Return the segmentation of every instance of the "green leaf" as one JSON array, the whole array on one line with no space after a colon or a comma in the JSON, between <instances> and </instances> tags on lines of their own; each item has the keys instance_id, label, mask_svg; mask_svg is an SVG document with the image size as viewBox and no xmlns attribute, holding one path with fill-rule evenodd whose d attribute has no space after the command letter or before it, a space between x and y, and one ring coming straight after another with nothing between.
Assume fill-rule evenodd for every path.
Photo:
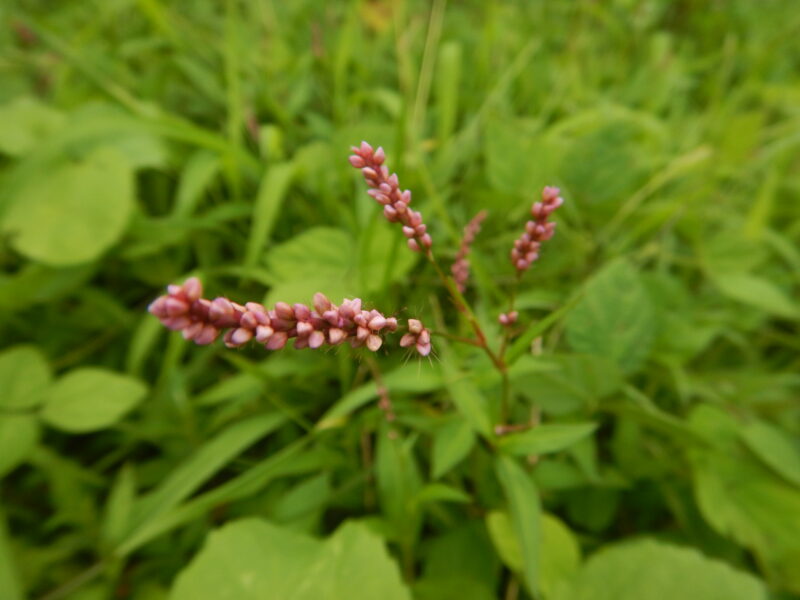
<instances>
[{"instance_id":1,"label":"green leaf","mask_svg":"<svg viewBox=\"0 0 800 600\"><path fill-rule=\"evenodd\" d=\"M541 565L541 510L538 492L531 476L511 457L500 455L495 459L495 471L508 503L513 528L521 550L523 563L521 571L528 591L535 597L540 586L539 577Z\"/></svg>"},{"instance_id":2,"label":"green leaf","mask_svg":"<svg viewBox=\"0 0 800 600\"><path fill-rule=\"evenodd\" d=\"M747 424L738 431L744 443L768 466L788 481L800 486L800 448L795 439L779 428L762 421L754 421Z\"/></svg>"},{"instance_id":3,"label":"green leaf","mask_svg":"<svg viewBox=\"0 0 800 600\"><path fill-rule=\"evenodd\" d=\"M0 411L0 478L10 472L29 457L36 447L40 434L40 426L36 416L23 414L4 414Z\"/></svg>"},{"instance_id":4,"label":"green leaf","mask_svg":"<svg viewBox=\"0 0 800 600\"><path fill-rule=\"evenodd\" d=\"M16 346L0 353L0 409L10 410L14 411L35 408L42 403L52 378L50 368L45 358L35 346Z\"/></svg>"},{"instance_id":5,"label":"green leaf","mask_svg":"<svg viewBox=\"0 0 800 600\"><path fill-rule=\"evenodd\" d=\"M102 148L81 160L62 164L49 171L46 177L31 178L13 197L2 224L2 231L10 237L12 245L21 253L34 260L57 266L72 265L90 261L98 257L116 243L125 231L134 206L134 177L129 163L118 151Z\"/></svg>"},{"instance_id":6,"label":"green leaf","mask_svg":"<svg viewBox=\"0 0 800 600\"><path fill-rule=\"evenodd\" d=\"M748 452L740 446L738 432L740 425L732 416L716 408L701 404L690 415L690 425L710 442L711 447L693 447L689 452L693 473L695 498L705 520L720 534L730 538L752 550L757 556L762 567L775 582L795 592L800 592L800 573L796 568L800 558L800 489L776 475Z\"/></svg>"},{"instance_id":7,"label":"green leaf","mask_svg":"<svg viewBox=\"0 0 800 600\"><path fill-rule=\"evenodd\" d=\"M558 518L547 513L542 513L541 584L541 588L545 598L553 598L560 585L572 578L579 567L581 562L581 555L580 546L573 532Z\"/></svg>"},{"instance_id":8,"label":"green leaf","mask_svg":"<svg viewBox=\"0 0 800 600\"><path fill-rule=\"evenodd\" d=\"M137 505L134 513L133 524L137 527L146 526L148 521L166 512L176 506L190 495L222 467L256 441L272 432L285 423L286 419L283 415L275 413L250 418L230 426L201 447L195 450L187 461L177 468L154 490L143 497Z\"/></svg>"},{"instance_id":9,"label":"green leaf","mask_svg":"<svg viewBox=\"0 0 800 600\"><path fill-rule=\"evenodd\" d=\"M489 512L486 516L486 525L495 548L502 561L508 568L517 573L521 573L524 567L524 561L520 542L515 532L510 516L507 512L495 510Z\"/></svg>"},{"instance_id":10,"label":"green leaf","mask_svg":"<svg viewBox=\"0 0 800 600\"><path fill-rule=\"evenodd\" d=\"M567 414L582 408L594 408L601 399L619 390L623 382L620 371L615 364L602 356L584 355L562 355L546 359L530 357L522 357L512 368L510 374L516 388L533 403L547 413L555 415Z\"/></svg>"},{"instance_id":11,"label":"green leaf","mask_svg":"<svg viewBox=\"0 0 800 600\"><path fill-rule=\"evenodd\" d=\"M50 425L67 432L82 433L98 430L114 424L144 399L148 391L146 386L138 379L101 368L88 367L74 370L60 378L51 386L41 413L42 419Z\"/></svg>"},{"instance_id":12,"label":"green leaf","mask_svg":"<svg viewBox=\"0 0 800 600\"><path fill-rule=\"evenodd\" d=\"M449 471L468 455L476 440L475 436L469 424L466 420L458 418L450 420L440 427L434 435L432 462L432 477L437 479Z\"/></svg>"},{"instance_id":13,"label":"green leaf","mask_svg":"<svg viewBox=\"0 0 800 600\"><path fill-rule=\"evenodd\" d=\"M444 502L467 503L471 501L470 495L458 488L440 482L436 482L425 485L416 496L416 501L421 504L437 502Z\"/></svg>"},{"instance_id":14,"label":"green leaf","mask_svg":"<svg viewBox=\"0 0 800 600\"><path fill-rule=\"evenodd\" d=\"M402 581L398 569L387 553L382 541L363 524L353 522L345 523L326 541L319 541L293 530L281 528L260 519L244 519L229 524L210 534L202 550L179 575L170 595L170 600L194 600L201 598L208 600L316 600L323 598L357 600L410 600L411 596Z\"/></svg>"},{"instance_id":15,"label":"green leaf","mask_svg":"<svg viewBox=\"0 0 800 600\"><path fill-rule=\"evenodd\" d=\"M220 161L217 154L206 150L198 150L189 157L182 171L172 216L181 217L188 217L194 213L203 193L217 175L220 169Z\"/></svg>"},{"instance_id":16,"label":"green leaf","mask_svg":"<svg viewBox=\"0 0 800 600\"><path fill-rule=\"evenodd\" d=\"M567 338L572 348L576 351L605 357L617 363L622 370L628 373L636 371L647 358L656 332L655 314L649 298L637 272L629 263L623 260L618 260L606 266L586 284L584 295L566 319Z\"/></svg>"},{"instance_id":17,"label":"green leaf","mask_svg":"<svg viewBox=\"0 0 800 600\"><path fill-rule=\"evenodd\" d=\"M486 437L490 437L492 430L491 420L488 403L478 388L473 382L468 374L460 372L453 363L449 352L447 352L442 348L442 370L445 377L445 385L451 399L457 410L476 432Z\"/></svg>"},{"instance_id":18,"label":"green leaf","mask_svg":"<svg viewBox=\"0 0 800 600\"><path fill-rule=\"evenodd\" d=\"M130 528L136 493L136 484L133 467L127 463L119 472L107 499L102 524L102 539L107 545L112 546L122 541Z\"/></svg>"},{"instance_id":19,"label":"green leaf","mask_svg":"<svg viewBox=\"0 0 800 600\"><path fill-rule=\"evenodd\" d=\"M538 455L561 451L577 443L593 433L598 426L593 423L578 423L574 424L552 424L540 425L520 433L513 433L500 438L498 445L501 450L510 454L519 456Z\"/></svg>"},{"instance_id":20,"label":"green leaf","mask_svg":"<svg viewBox=\"0 0 800 600\"><path fill-rule=\"evenodd\" d=\"M10 538L7 531L5 515L0 510L0 598L7 600L24 600L23 591L20 578L17 572L16 565L15 552L12 547Z\"/></svg>"},{"instance_id":21,"label":"green leaf","mask_svg":"<svg viewBox=\"0 0 800 600\"><path fill-rule=\"evenodd\" d=\"M740 272L712 274L712 279L722 292L729 297L743 303L763 310L770 314L791 319L800 319L800 305L775 284L767 279L746 273Z\"/></svg>"},{"instance_id":22,"label":"green leaf","mask_svg":"<svg viewBox=\"0 0 800 600\"><path fill-rule=\"evenodd\" d=\"M14 156L22 155L34 149L37 145L63 126L66 120L63 114L32 97L20 97L0 107L0 152Z\"/></svg>"},{"instance_id":23,"label":"green leaf","mask_svg":"<svg viewBox=\"0 0 800 600\"><path fill-rule=\"evenodd\" d=\"M721 561L708 558L693 549L684 548L653 540L645 539L609 546L593 555L580 570L569 586L560 588L555 600L660 600L665 599L708 600L767 600L767 592L762 583L751 575L735 570Z\"/></svg>"},{"instance_id":24,"label":"green leaf","mask_svg":"<svg viewBox=\"0 0 800 600\"><path fill-rule=\"evenodd\" d=\"M261 254L268 243L278 215L296 170L294 162L283 162L270 165L263 178L253 208L252 224L247 246L245 262L246 266L255 266L258 262Z\"/></svg>"}]
</instances>

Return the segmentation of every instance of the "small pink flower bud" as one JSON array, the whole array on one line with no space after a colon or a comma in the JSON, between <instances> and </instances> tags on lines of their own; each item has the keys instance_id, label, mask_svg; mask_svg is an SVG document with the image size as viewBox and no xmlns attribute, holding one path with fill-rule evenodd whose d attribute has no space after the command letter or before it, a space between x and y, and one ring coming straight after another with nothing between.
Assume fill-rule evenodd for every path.
<instances>
[{"instance_id":1,"label":"small pink flower bud","mask_svg":"<svg viewBox=\"0 0 800 600\"><path fill-rule=\"evenodd\" d=\"M362 155L371 154L373 153L373 148L370 144L365 141L362 141L359 150Z\"/></svg>"},{"instance_id":2,"label":"small pink flower bud","mask_svg":"<svg viewBox=\"0 0 800 600\"><path fill-rule=\"evenodd\" d=\"M421 321L414 319L408 319L408 326L409 332L413 334L418 335L422 332L423 328Z\"/></svg>"},{"instance_id":3,"label":"small pink flower bud","mask_svg":"<svg viewBox=\"0 0 800 600\"><path fill-rule=\"evenodd\" d=\"M270 337L274 334L274 330L270 326L264 325L260 325L256 327L255 334L255 339L260 343L266 343Z\"/></svg>"},{"instance_id":4,"label":"small pink flower bud","mask_svg":"<svg viewBox=\"0 0 800 600\"><path fill-rule=\"evenodd\" d=\"M385 153L383 148L379 146L375 151L373 157L374 161L379 164L382 164L385 160Z\"/></svg>"},{"instance_id":5,"label":"small pink flower bud","mask_svg":"<svg viewBox=\"0 0 800 600\"><path fill-rule=\"evenodd\" d=\"M258 324L256 317L254 313L248 311L243 314L240 320L240 327L246 328L251 330L255 329Z\"/></svg>"},{"instance_id":6,"label":"small pink flower bud","mask_svg":"<svg viewBox=\"0 0 800 600\"><path fill-rule=\"evenodd\" d=\"M166 303L167 297L162 296L155 299L148 307L148 311L155 316L163 318L167 316Z\"/></svg>"},{"instance_id":7,"label":"small pink flower bud","mask_svg":"<svg viewBox=\"0 0 800 600\"><path fill-rule=\"evenodd\" d=\"M375 352L380 348L383 343L381 337L375 334L372 334L367 337L366 342L367 347L370 351Z\"/></svg>"},{"instance_id":8,"label":"small pink flower bud","mask_svg":"<svg viewBox=\"0 0 800 600\"><path fill-rule=\"evenodd\" d=\"M182 330L182 335L185 340L191 340L195 338L199 334L200 334L204 326L202 322L197 321L189 325L189 326Z\"/></svg>"},{"instance_id":9,"label":"small pink flower bud","mask_svg":"<svg viewBox=\"0 0 800 600\"><path fill-rule=\"evenodd\" d=\"M189 309L189 305L185 302L176 298L172 297L168 297L165 302L165 306L167 315L172 317L179 316L187 313Z\"/></svg>"},{"instance_id":10,"label":"small pink flower bud","mask_svg":"<svg viewBox=\"0 0 800 600\"><path fill-rule=\"evenodd\" d=\"M309 347L308 337L296 337L293 345L295 349L304 349L308 347Z\"/></svg>"},{"instance_id":11,"label":"small pink flower bud","mask_svg":"<svg viewBox=\"0 0 800 600\"><path fill-rule=\"evenodd\" d=\"M430 248L432 245L432 239L430 235L426 233L420 238L422 243L426 248Z\"/></svg>"},{"instance_id":12,"label":"small pink flower bud","mask_svg":"<svg viewBox=\"0 0 800 600\"><path fill-rule=\"evenodd\" d=\"M403 226L402 228L403 234L404 234L406 238L410 238L415 237L416 233L415 229L407 226Z\"/></svg>"},{"instance_id":13,"label":"small pink flower bud","mask_svg":"<svg viewBox=\"0 0 800 600\"><path fill-rule=\"evenodd\" d=\"M330 345L337 345L343 341L347 336L346 332L344 330L334 327L333 327L328 330L328 337Z\"/></svg>"},{"instance_id":14,"label":"small pink flower bud","mask_svg":"<svg viewBox=\"0 0 800 600\"><path fill-rule=\"evenodd\" d=\"M311 315L310 310L306 305L297 303L293 305L294 311L295 319L305 321L309 319Z\"/></svg>"},{"instance_id":15,"label":"small pink flower bud","mask_svg":"<svg viewBox=\"0 0 800 600\"><path fill-rule=\"evenodd\" d=\"M551 186L545 186L542 191L542 199L545 203L552 200L559 196L561 190L557 187Z\"/></svg>"},{"instance_id":16,"label":"small pink flower bud","mask_svg":"<svg viewBox=\"0 0 800 600\"><path fill-rule=\"evenodd\" d=\"M393 173L388 177L387 182L392 188L392 189L396 189L399 185L399 181L398 177L396 173Z\"/></svg>"},{"instance_id":17,"label":"small pink flower bud","mask_svg":"<svg viewBox=\"0 0 800 600\"><path fill-rule=\"evenodd\" d=\"M508 325L509 324L508 315L504 313L501 313L498 318L499 322L504 325Z\"/></svg>"},{"instance_id":18,"label":"small pink flower bud","mask_svg":"<svg viewBox=\"0 0 800 600\"><path fill-rule=\"evenodd\" d=\"M234 309L232 303L225 298L219 297L214 299L209 307L209 318L213 321L219 321L232 324L233 323Z\"/></svg>"},{"instance_id":19,"label":"small pink flower bud","mask_svg":"<svg viewBox=\"0 0 800 600\"><path fill-rule=\"evenodd\" d=\"M277 350L282 348L287 344L288 336L286 332L279 331L272 335L266 344L266 348L270 350Z\"/></svg>"},{"instance_id":20,"label":"small pink flower bud","mask_svg":"<svg viewBox=\"0 0 800 600\"><path fill-rule=\"evenodd\" d=\"M400 347L408 347L416 343L416 336L412 333L408 333L403 335L399 343Z\"/></svg>"},{"instance_id":21,"label":"small pink flower bud","mask_svg":"<svg viewBox=\"0 0 800 600\"><path fill-rule=\"evenodd\" d=\"M167 286L168 296L180 296L184 294L182 286L175 284L171 284Z\"/></svg>"},{"instance_id":22,"label":"small pink flower bud","mask_svg":"<svg viewBox=\"0 0 800 600\"><path fill-rule=\"evenodd\" d=\"M232 331L230 340L232 344L237 345L242 345L248 342L253 338L253 333L250 329L242 328L238 328Z\"/></svg>"},{"instance_id":23,"label":"small pink flower bud","mask_svg":"<svg viewBox=\"0 0 800 600\"><path fill-rule=\"evenodd\" d=\"M329 299L323 294L318 292L314 295L313 302L315 308L317 312L321 315L330 309L332 305Z\"/></svg>"},{"instance_id":24,"label":"small pink flower bud","mask_svg":"<svg viewBox=\"0 0 800 600\"><path fill-rule=\"evenodd\" d=\"M398 212L394 209L392 205L385 205L384 208L384 216L391 222L396 222L398 218Z\"/></svg>"},{"instance_id":25,"label":"small pink flower bud","mask_svg":"<svg viewBox=\"0 0 800 600\"><path fill-rule=\"evenodd\" d=\"M198 345L207 345L213 343L219 333L218 329L212 325L206 324L203 328L201 332L194 338L194 342Z\"/></svg>"},{"instance_id":26,"label":"small pink flower bud","mask_svg":"<svg viewBox=\"0 0 800 600\"><path fill-rule=\"evenodd\" d=\"M393 204L393 206L396 212L400 215L404 214L407 210L407 206L405 202L401 201L398 201Z\"/></svg>"},{"instance_id":27,"label":"small pink flower bud","mask_svg":"<svg viewBox=\"0 0 800 600\"><path fill-rule=\"evenodd\" d=\"M170 317L162 318L161 321L166 327L174 331L182 330L187 327L191 324L191 320L186 316L176 316L174 317Z\"/></svg>"},{"instance_id":28,"label":"small pink flower bud","mask_svg":"<svg viewBox=\"0 0 800 600\"><path fill-rule=\"evenodd\" d=\"M381 315L377 315L368 322L368 328L374 331L378 331L387 325L387 320Z\"/></svg>"},{"instance_id":29,"label":"small pink flower bud","mask_svg":"<svg viewBox=\"0 0 800 600\"><path fill-rule=\"evenodd\" d=\"M360 326L358 326L356 332L356 339L359 341L363 341L370 335L370 331L366 327Z\"/></svg>"},{"instance_id":30,"label":"small pink flower bud","mask_svg":"<svg viewBox=\"0 0 800 600\"><path fill-rule=\"evenodd\" d=\"M419 252L420 251L420 247L416 239L412 238L413 239L408 239L407 243L409 248L413 251L415 252Z\"/></svg>"},{"instance_id":31,"label":"small pink flower bud","mask_svg":"<svg viewBox=\"0 0 800 600\"><path fill-rule=\"evenodd\" d=\"M410 190L406 190L402 192L401 196L401 200L407 204L405 205L407 205L411 203L412 195Z\"/></svg>"},{"instance_id":32,"label":"small pink flower bud","mask_svg":"<svg viewBox=\"0 0 800 600\"><path fill-rule=\"evenodd\" d=\"M203 289L200 280L196 277L191 277L185 281L182 287L185 294L189 301L193 302L201 298Z\"/></svg>"},{"instance_id":33,"label":"small pink flower bud","mask_svg":"<svg viewBox=\"0 0 800 600\"><path fill-rule=\"evenodd\" d=\"M313 331L308 339L308 344L309 348L316 349L323 345L325 341L325 334L321 331Z\"/></svg>"},{"instance_id":34,"label":"small pink flower bud","mask_svg":"<svg viewBox=\"0 0 800 600\"><path fill-rule=\"evenodd\" d=\"M352 166L359 169L364 167L365 165L364 159L357 155L352 155L349 157L349 161Z\"/></svg>"},{"instance_id":35,"label":"small pink flower bud","mask_svg":"<svg viewBox=\"0 0 800 600\"><path fill-rule=\"evenodd\" d=\"M279 318L287 321L291 321L295 319L294 312L292 308L288 303L282 302L277 302L275 306L275 313Z\"/></svg>"},{"instance_id":36,"label":"small pink flower bud","mask_svg":"<svg viewBox=\"0 0 800 600\"><path fill-rule=\"evenodd\" d=\"M305 321L301 321L297 323L297 334L302 337L308 336L314 331L313 326L309 323Z\"/></svg>"},{"instance_id":37,"label":"small pink flower bud","mask_svg":"<svg viewBox=\"0 0 800 600\"><path fill-rule=\"evenodd\" d=\"M365 178L373 180L377 179L378 175L376 171L373 168L369 167L364 167L363 169L362 167L362 172Z\"/></svg>"},{"instance_id":38,"label":"small pink flower bud","mask_svg":"<svg viewBox=\"0 0 800 600\"><path fill-rule=\"evenodd\" d=\"M394 317L390 317L386 319L386 327L392 332L396 331L398 326L398 322L396 318Z\"/></svg>"},{"instance_id":39,"label":"small pink flower bud","mask_svg":"<svg viewBox=\"0 0 800 600\"><path fill-rule=\"evenodd\" d=\"M423 329L418 336L418 343L426 344L430 344L430 333L427 329Z\"/></svg>"}]
</instances>

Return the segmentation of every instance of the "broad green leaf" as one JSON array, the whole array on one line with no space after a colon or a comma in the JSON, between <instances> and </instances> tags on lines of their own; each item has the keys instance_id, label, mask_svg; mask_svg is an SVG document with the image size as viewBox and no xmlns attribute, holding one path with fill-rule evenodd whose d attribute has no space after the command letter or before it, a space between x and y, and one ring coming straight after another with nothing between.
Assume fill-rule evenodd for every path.
<instances>
[{"instance_id":1,"label":"broad green leaf","mask_svg":"<svg viewBox=\"0 0 800 600\"><path fill-rule=\"evenodd\" d=\"M0 510L0 598L7 600L23 600L23 590L20 577L17 571L15 552L11 545L11 541L7 531L5 515Z\"/></svg>"},{"instance_id":2,"label":"broad green leaf","mask_svg":"<svg viewBox=\"0 0 800 600\"><path fill-rule=\"evenodd\" d=\"M14 156L22 155L32 150L49 136L64 125L66 118L62 113L42 103L38 99L22 96L0 107L0 152Z\"/></svg>"},{"instance_id":3,"label":"broad green leaf","mask_svg":"<svg viewBox=\"0 0 800 600\"><path fill-rule=\"evenodd\" d=\"M615 364L602 356L584 355L564 355L547 358L522 357L512 368L510 375L517 389L535 405L547 413L557 415L567 414L582 408L596 407L601 399L619 390L623 382L620 371Z\"/></svg>"},{"instance_id":4,"label":"broad green leaf","mask_svg":"<svg viewBox=\"0 0 800 600\"><path fill-rule=\"evenodd\" d=\"M5 414L0 410L0 478L11 471L28 458L34 450L39 439L40 433L40 425L35 415L21 414Z\"/></svg>"},{"instance_id":5,"label":"broad green leaf","mask_svg":"<svg viewBox=\"0 0 800 600\"><path fill-rule=\"evenodd\" d=\"M45 358L35 346L15 346L0 353L0 409L15 411L35 408L41 404L52 378L50 368Z\"/></svg>"},{"instance_id":6,"label":"broad green leaf","mask_svg":"<svg viewBox=\"0 0 800 600\"><path fill-rule=\"evenodd\" d=\"M689 455L692 463L695 497L703 517L720 534L730 538L752 550L773 581L795 592L800 592L800 574L796 567L800 558L800 489L776 475L742 447L739 441L738 432L741 425L730 415L716 408L701 404L690 415L690 425L713 445L707 448L700 446L691 449Z\"/></svg>"},{"instance_id":7,"label":"broad green leaf","mask_svg":"<svg viewBox=\"0 0 800 600\"><path fill-rule=\"evenodd\" d=\"M283 162L273 164L269 166L262 180L253 208L253 213L245 260L245 265L254 266L258 263L261 254L268 243L277 218L296 170L294 162Z\"/></svg>"},{"instance_id":8,"label":"broad green leaf","mask_svg":"<svg viewBox=\"0 0 800 600\"><path fill-rule=\"evenodd\" d=\"M148 390L146 386L138 379L101 368L87 367L71 371L59 379L50 388L41 415L46 423L61 430L73 433L83 433L105 428L116 423L145 398Z\"/></svg>"},{"instance_id":9,"label":"broad green leaf","mask_svg":"<svg viewBox=\"0 0 800 600\"><path fill-rule=\"evenodd\" d=\"M656 332L656 322L653 307L636 270L624 260L618 260L605 267L586 284L584 295L566 319L567 338L572 348L579 352L603 356L615 362L625 372L635 372L647 358Z\"/></svg>"},{"instance_id":10,"label":"broad green leaf","mask_svg":"<svg viewBox=\"0 0 800 600\"><path fill-rule=\"evenodd\" d=\"M506 435L499 439L498 445L501 450L513 455L523 456L545 454L561 451L577 443L593 433L598 426L594 423L577 423L573 424L550 424L540 425L523 432Z\"/></svg>"},{"instance_id":11,"label":"broad green leaf","mask_svg":"<svg viewBox=\"0 0 800 600\"><path fill-rule=\"evenodd\" d=\"M438 429L434 435L432 462L432 477L437 479L446 473L467 456L475 443L476 439L472 429L466 420L459 418L448 421Z\"/></svg>"},{"instance_id":12,"label":"broad green leaf","mask_svg":"<svg viewBox=\"0 0 800 600\"><path fill-rule=\"evenodd\" d=\"M743 441L763 462L788 481L800 486L800 446L794 438L779 428L762 421L753 421L738 430Z\"/></svg>"},{"instance_id":13,"label":"broad green leaf","mask_svg":"<svg viewBox=\"0 0 800 600\"><path fill-rule=\"evenodd\" d=\"M524 562L521 545L518 537L515 532L510 516L507 512L495 510L489 512L486 516L486 526L496 550L501 559L506 566L517 573L521 573L524 567Z\"/></svg>"},{"instance_id":14,"label":"broad green leaf","mask_svg":"<svg viewBox=\"0 0 800 600\"><path fill-rule=\"evenodd\" d=\"M521 569L527 589L535 596L540 586L539 577L541 566L541 510L538 492L531 476L511 457L500 455L495 460L495 471L508 503L511 520L521 551L523 564Z\"/></svg>"},{"instance_id":15,"label":"broad green leaf","mask_svg":"<svg viewBox=\"0 0 800 600\"><path fill-rule=\"evenodd\" d=\"M578 569L581 562L581 553L578 541L572 531L558 518L548 513L542 513L541 581L541 589L545 598L553 598L557 589L565 582L570 580Z\"/></svg>"},{"instance_id":16,"label":"broad green leaf","mask_svg":"<svg viewBox=\"0 0 800 600\"><path fill-rule=\"evenodd\" d=\"M762 277L741 272L712 274L712 279L723 293L734 300L756 307L776 316L792 319L800 319L800 305L774 283Z\"/></svg>"},{"instance_id":17,"label":"broad green leaf","mask_svg":"<svg viewBox=\"0 0 800 600\"><path fill-rule=\"evenodd\" d=\"M260 519L246 519L233 522L210 534L202 550L179 575L170 594L170 600L194 600L201 598L208 600L315 600L324 599L373 600L377 598L388 600L410 600L411 596L403 583L396 565L389 556L381 540L364 525L356 522L345 523L328 540L320 541L292 530L281 528Z\"/></svg>"},{"instance_id":18,"label":"broad green leaf","mask_svg":"<svg viewBox=\"0 0 800 600\"><path fill-rule=\"evenodd\" d=\"M21 253L32 259L51 265L63 266L88 262L98 257L116 243L125 231L134 206L134 176L129 163L118 151L101 148L83 159L58 165L44 177L32 178L16 193L2 223L2 231L10 237L12 245Z\"/></svg>"},{"instance_id":19,"label":"broad green leaf","mask_svg":"<svg viewBox=\"0 0 800 600\"><path fill-rule=\"evenodd\" d=\"M723 562L706 557L695 550L648 539L607 546L591 557L568 586L558 588L555 600L657 600L668 599L703 600L767 600L766 587L756 578L744 572L738 571Z\"/></svg>"}]
</instances>

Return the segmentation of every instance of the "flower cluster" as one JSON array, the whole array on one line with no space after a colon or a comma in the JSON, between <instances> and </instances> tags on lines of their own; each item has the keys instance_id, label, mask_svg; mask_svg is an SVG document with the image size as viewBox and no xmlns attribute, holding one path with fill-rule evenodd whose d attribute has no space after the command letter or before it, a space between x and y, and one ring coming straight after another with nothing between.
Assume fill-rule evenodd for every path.
<instances>
[{"instance_id":1,"label":"flower cluster","mask_svg":"<svg viewBox=\"0 0 800 600\"><path fill-rule=\"evenodd\" d=\"M260 304L252 302L242 305L221 297L211 300L202 298L202 284L194 276L181 285L169 285L167 294L158 298L150 304L149 309L169 329L182 331L184 338L201 345L211 344L224 329L224 341L227 347L238 347L254 340L271 350L283 348L290 339L294 339L294 348L318 348L324 345L335 346L347 342L353 347L365 347L374 353L382 346L385 334L394 332L399 328L396 317L387 317L376 310L364 310L360 299L345 300L337 307L324 294L318 293L314 296L313 309L303 304L277 303L269 310ZM430 334L417 319L409 319L409 335L413 335L417 351L424 356L430 352ZM405 344L401 343L403 347L411 346L412 342Z\"/></svg>"},{"instance_id":2,"label":"flower cluster","mask_svg":"<svg viewBox=\"0 0 800 600\"><path fill-rule=\"evenodd\" d=\"M424 327L422 323L416 319L408 319L408 326L409 332L402 337L400 343L400 347L409 347L414 346L419 354L426 356L431 352L431 342L430 331Z\"/></svg>"},{"instance_id":3,"label":"flower cluster","mask_svg":"<svg viewBox=\"0 0 800 600\"><path fill-rule=\"evenodd\" d=\"M541 243L549 239L553 236L556 224L548 221L548 217L564 202L560 195L560 189L548 186L543 189L541 202L536 202L532 205L531 212L533 219L526 222L526 230L521 237L516 240L510 254L511 260L518 272L520 273L528 269L538 258Z\"/></svg>"},{"instance_id":4,"label":"flower cluster","mask_svg":"<svg viewBox=\"0 0 800 600\"><path fill-rule=\"evenodd\" d=\"M485 210L480 210L464 228L462 241L451 269L457 288L462 293L465 291L467 282L469 277L470 265L468 258L471 249L471 245L477 235L480 231L482 222L486 219L487 213Z\"/></svg>"},{"instance_id":5,"label":"flower cluster","mask_svg":"<svg viewBox=\"0 0 800 600\"><path fill-rule=\"evenodd\" d=\"M366 142L362 142L360 147L351 147L353 153L349 159L352 166L361 170L369 187L368 194L383 206L384 215L391 222L402 223L404 236L408 239L408 246L414 251L428 250L432 245L432 238L427 232L427 226L423 223L421 213L410 208L411 198L410 190L400 191L397 174L389 174L388 168L384 165L385 157L384 151L381 146L374 150L371 145Z\"/></svg>"}]
</instances>

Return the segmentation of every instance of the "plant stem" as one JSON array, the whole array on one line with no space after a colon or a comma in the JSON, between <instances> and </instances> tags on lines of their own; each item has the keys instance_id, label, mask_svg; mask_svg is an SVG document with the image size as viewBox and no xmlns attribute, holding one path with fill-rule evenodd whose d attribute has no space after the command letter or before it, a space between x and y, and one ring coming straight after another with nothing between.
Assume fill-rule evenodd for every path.
<instances>
[{"instance_id":1,"label":"plant stem","mask_svg":"<svg viewBox=\"0 0 800 600\"><path fill-rule=\"evenodd\" d=\"M489 346L485 335L472 310L462 295L455 286L451 278L447 277L439 265L430 249L426 250L426 257L434 268L445 287L448 291L458 310L465 315L477 338L474 342L467 342L482 349L500 374L502 379L502 390L500 419L502 423L507 422L510 412L511 389L507 366L502 357L494 352Z\"/></svg>"}]
</instances>

